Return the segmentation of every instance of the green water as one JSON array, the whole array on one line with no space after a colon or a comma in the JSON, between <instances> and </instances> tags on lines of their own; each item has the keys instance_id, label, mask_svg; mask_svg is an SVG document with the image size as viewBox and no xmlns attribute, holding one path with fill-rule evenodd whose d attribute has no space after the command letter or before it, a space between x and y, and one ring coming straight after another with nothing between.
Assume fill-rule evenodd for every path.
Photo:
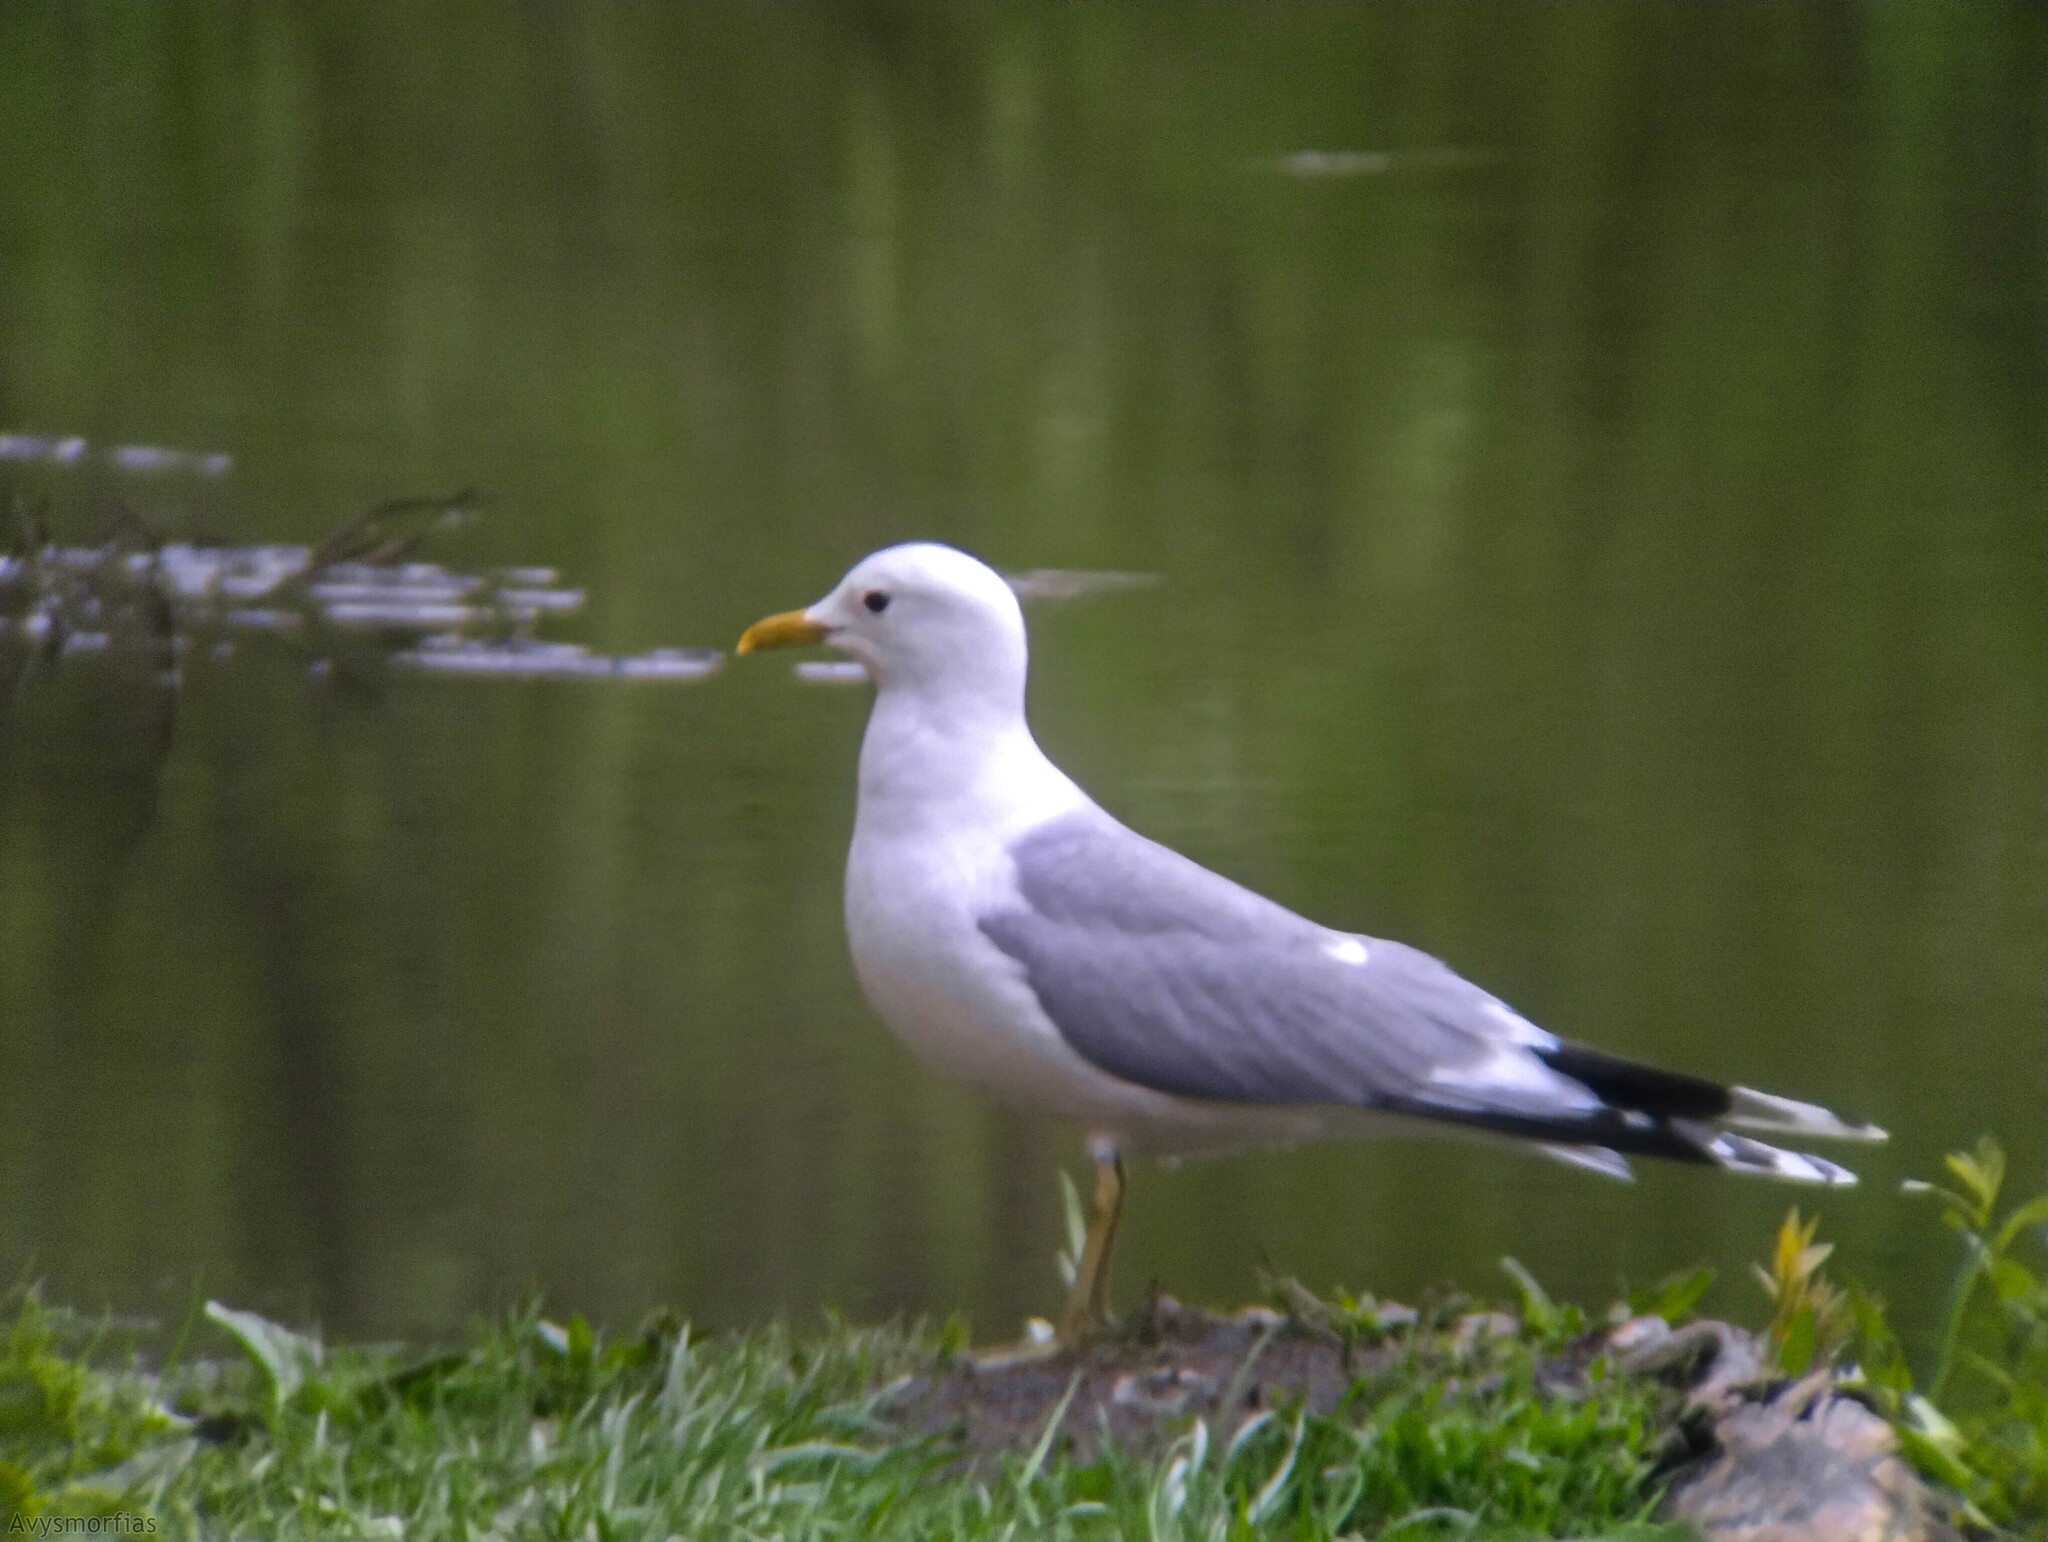
<instances>
[{"instance_id":1,"label":"green water","mask_svg":"<svg viewBox=\"0 0 2048 1542\"><path fill-rule=\"evenodd\" d=\"M1857 1190L1820 1201L1844 1262L1919 1313L1942 1285L1941 1239L1895 1184L1990 1128L2035 1188L2048 1176L2048 27L2033 5L796 8L8 6L0 9L0 428L230 452L233 474L207 483L11 465L0 482L82 537L119 497L175 532L304 542L376 499L481 484L488 518L435 539L446 562L554 564L592 600L561 634L613 652L710 643L819 594L864 550L916 535L953 540L1002 565L1141 569L1160 585L1037 612L1034 719L1051 754L1135 826L1331 924L1413 940L1572 1037L1826 1102L1894 1129ZM132 671L83 664L25 681L0 706L0 1277L39 1274L61 1298L177 1314L196 1291L353 1331L426 1331L525 1290L613 1321L666 1301L715 1324L784 1311L970 1311L990 1336L1056 1300L1057 1162L1078 1160L1070 1135L999 1115L913 1066L858 999L837 913L864 693L797 684L773 655L689 686L313 678L281 648L190 673L174 708ZM1794 1194L1696 1171L1648 1170L1632 1189L1481 1147L1393 1142L1139 1171L1121 1284L1242 1300L1261 1267L1405 1296L1448 1278L1492 1289L1502 1253L1579 1296L1712 1260L1725 1308L1758 1304L1742 1274Z\"/></svg>"}]
</instances>

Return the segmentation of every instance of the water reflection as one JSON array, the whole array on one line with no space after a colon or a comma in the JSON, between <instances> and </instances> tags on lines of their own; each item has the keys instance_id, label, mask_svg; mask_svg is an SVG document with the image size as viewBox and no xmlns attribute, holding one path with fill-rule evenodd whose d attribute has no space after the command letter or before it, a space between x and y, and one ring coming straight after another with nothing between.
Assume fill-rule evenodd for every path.
<instances>
[{"instance_id":1,"label":"water reflection","mask_svg":"<svg viewBox=\"0 0 2048 1542\"><path fill-rule=\"evenodd\" d=\"M580 645L549 643L515 638L496 643L440 636L393 655L393 667L450 675L487 675L533 679L602 678L649 680L699 680L717 671L724 656L714 649L656 649L642 655L620 658L596 655Z\"/></svg>"},{"instance_id":2,"label":"water reflection","mask_svg":"<svg viewBox=\"0 0 2048 1542\"><path fill-rule=\"evenodd\" d=\"M127 619L126 643L170 662L199 645L217 662L233 657L233 644L222 634L251 633L319 640L321 632L366 634L386 644L389 667L419 674L535 679L702 680L720 669L725 655L716 648L664 646L622 657L597 653L582 644L541 640L533 634L541 622L581 612L588 599L585 589L564 586L557 569L520 565L474 574L423 561L321 560L326 552L384 544L377 522L400 505L386 504L317 545L235 545L163 541L131 512L124 535L143 534L149 549L131 552L115 542L91 546L45 545L0 559L0 667L11 636L23 661L53 662L102 651L117 642L109 622ZM1031 603L1063 601L1150 587L1157 574L1036 568L1010 577L1021 599ZM797 679L831 683L866 682L864 667L844 661L808 660L793 666ZM405 500L407 508L445 510L449 500ZM324 676L330 663L316 651L310 662ZM165 670L164 684L178 684L175 669Z\"/></svg>"},{"instance_id":3,"label":"water reflection","mask_svg":"<svg viewBox=\"0 0 2048 1542\"><path fill-rule=\"evenodd\" d=\"M802 660L791 665L791 673L795 679L809 683L833 685L857 685L867 683L869 678L866 667L855 660Z\"/></svg>"},{"instance_id":4,"label":"water reflection","mask_svg":"<svg viewBox=\"0 0 2048 1542\"><path fill-rule=\"evenodd\" d=\"M1039 568L1004 575L1023 603L1113 594L1152 587L1161 580L1157 573Z\"/></svg>"},{"instance_id":5,"label":"water reflection","mask_svg":"<svg viewBox=\"0 0 2048 1542\"><path fill-rule=\"evenodd\" d=\"M1887 1184L1991 1127L2024 1173L2048 1171L2048 697L2044 259L2048 20L2038 6L1280 8L1005 7L97 8L14 0L0 9L0 425L95 448L0 462L0 499L53 511L24 549L232 545L205 634L168 625L163 588L121 578L61 629L11 565L0 711L0 1269L37 1268L59 1296L180 1312L190 1289L371 1332L435 1326L537 1282L566 1310L622 1319L667 1300L704 1319L965 1307L997 1332L1056 1293L1058 1132L1008 1119L915 1069L859 1002L837 911L864 695L762 667L646 691L579 677L489 683L387 668L389 655L532 643L617 661L727 645L751 619L817 595L866 550L935 535L1002 565L1161 574L1160 585L1032 615L1034 724L1052 756L1133 826L1330 924L1412 940L1575 1039L1856 1109L1896 1132L1859 1192L1828 1197L1824 1229L1909 1315L1946 1283ZM1732 1310L1787 1194L1659 1171L1628 1189L1463 1147L1386 1144L1139 1173L1125 1283L1241 1300L1262 1263L1403 1298L1446 1277L1483 1285L1507 1252L1572 1296L1712 1259ZM304 566L433 564L484 584L435 603L493 611L447 646L429 629L333 626L284 572L317 532L370 505ZM97 446L230 454L232 475L128 471ZM493 499L377 503L477 480Z\"/></svg>"},{"instance_id":6,"label":"water reflection","mask_svg":"<svg viewBox=\"0 0 2048 1542\"><path fill-rule=\"evenodd\" d=\"M196 452L159 446L123 444L101 449L79 436L55 436L0 431L0 460L76 467L95 456L122 472L149 474L186 473L209 477L223 476L232 469L232 457L220 452Z\"/></svg>"},{"instance_id":7,"label":"water reflection","mask_svg":"<svg viewBox=\"0 0 2048 1542\"><path fill-rule=\"evenodd\" d=\"M234 656L228 634L251 633L292 638L309 651L313 672L324 677L331 662L318 650L324 633L365 634L386 644L391 668L436 674L531 678L611 678L646 681L699 680L716 671L724 656L716 649L660 647L622 658L596 654L583 645L542 641L532 634L542 620L574 615L587 601L583 589L563 587L554 568L512 567L489 574L459 572L431 562L321 561L337 542L240 546L152 540L147 551L125 551L119 545L47 546L0 558L0 677L31 661L54 663L124 645L162 660L166 688L179 684L174 661L196 646L220 663ZM347 546L359 546L366 526L360 519L345 526Z\"/></svg>"}]
</instances>

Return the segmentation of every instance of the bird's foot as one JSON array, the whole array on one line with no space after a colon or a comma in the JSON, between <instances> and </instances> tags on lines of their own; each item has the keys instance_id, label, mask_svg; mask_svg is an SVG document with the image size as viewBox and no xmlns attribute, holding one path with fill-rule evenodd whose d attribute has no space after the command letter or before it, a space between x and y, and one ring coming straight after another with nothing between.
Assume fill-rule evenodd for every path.
<instances>
[{"instance_id":1,"label":"bird's foot","mask_svg":"<svg viewBox=\"0 0 2048 1542\"><path fill-rule=\"evenodd\" d=\"M1122 1160L1113 1147L1105 1146L1096 1153L1096 1178L1093 1210L1073 1284L1062 1309L1056 1339L1063 1346L1074 1345L1110 1324L1110 1270L1126 1192L1126 1177Z\"/></svg>"}]
</instances>

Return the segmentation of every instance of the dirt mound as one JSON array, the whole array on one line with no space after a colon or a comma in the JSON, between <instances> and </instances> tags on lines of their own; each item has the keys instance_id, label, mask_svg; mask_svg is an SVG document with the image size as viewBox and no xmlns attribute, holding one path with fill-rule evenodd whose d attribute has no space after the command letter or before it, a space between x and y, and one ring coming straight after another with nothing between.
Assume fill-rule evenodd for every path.
<instances>
[{"instance_id":1,"label":"dirt mound","mask_svg":"<svg viewBox=\"0 0 2048 1542\"><path fill-rule=\"evenodd\" d=\"M1328 1414L1355 1383L1395 1357L1397 1350L1348 1340L1335 1331L1257 1306L1228 1317L1192 1308L1161 1296L1124 1319L1113 1332L1074 1347L955 1357L927 1375L912 1377L892 1388L884 1408L908 1431L955 1437L970 1454L1032 1449L1059 1412L1057 1448L1088 1459L1106 1443L1138 1451L1185 1427L1186 1415L1199 1415L1226 1436L1244 1419L1279 1402Z\"/></svg>"},{"instance_id":2,"label":"dirt mound","mask_svg":"<svg viewBox=\"0 0 2048 1542\"><path fill-rule=\"evenodd\" d=\"M1226 1317L1159 1297L1099 1337L1077 1346L954 1357L889 1389L881 1406L902 1431L952 1440L968 1462L1034 1449L1050 1435L1051 1454L1086 1461L1110 1446L1136 1453L1156 1448L1200 1416L1224 1440L1262 1410L1281 1406L1330 1415L1354 1387L1417 1352L1413 1341L1343 1332L1312 1308L1294 1316L1257 1306ZM1955 1542L1941 1502L1907 1466L1885 1422L1837 1388L1826 1370L1794 1384L1766 1372L1755 1338L1722 1322L1702 1321L1675 1330L1656 1317L1590 1331L1535 1367L1536 1387L1547 1398L1585 1397L1596 1361L1625 1376L1652 1379L1669 1390L1665 1518L1685 1521L1714 1542L1862 1542ZM1426 1334L1428 1354L1447 1388L1465 1380L1477 1392L1499 1379L1483 1344L1518 1331L1513 1318L1482 1312L1455 1317ZM1380 1309L1391 1326L1415 1321L1405 1308Z\"/></svg>"}]
</instances>

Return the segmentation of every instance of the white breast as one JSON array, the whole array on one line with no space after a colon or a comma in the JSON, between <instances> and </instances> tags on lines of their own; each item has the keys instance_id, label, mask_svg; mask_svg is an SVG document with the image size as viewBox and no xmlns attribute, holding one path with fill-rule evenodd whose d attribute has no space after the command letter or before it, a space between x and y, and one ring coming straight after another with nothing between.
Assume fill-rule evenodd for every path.
<instances>
[{"instance_id":1,"label":"white breast","mask_svg":"<svg viewBox=\"0 0 2048 1542\"><path fill-rule=\"evenodd\" d=\"M1057 1118L1133 1151L1195 1152L1261 1143L1285 1144L1316 1135L1334 1111L1201 1102L1137 1086L1098 1069L1072 1049L1041 1008L1019 965L980 932L979 917L1021 903L1010 845L1037 825L1088 804L1087 796L1041 753L1020 719L1010 731L987 736L948 734L943 721L912 711L882 692L863 743L859 805L845 883L845 914L853 962L867 998L883 1021L926 1063L1022 1111Z\"/></svg>"},{"instance_id":2,"label":"white breast","mask_svg":"<svg viewBox=\"0 0 2048 1542\"><path fill-rule=\"evenodd\" d=\"M855 969L871 1005L897 1035L934 1067L1019 1107L1084 1122L1100 1101L1096 1084L1115 1085L1072 1051L1040 1009L1018 966L981 933L976 918L1014 889L1007 858L996 843L969 838L909 843L857 831L847 867L845 901L848 937Z\"/></svg>"}]
</instances>

